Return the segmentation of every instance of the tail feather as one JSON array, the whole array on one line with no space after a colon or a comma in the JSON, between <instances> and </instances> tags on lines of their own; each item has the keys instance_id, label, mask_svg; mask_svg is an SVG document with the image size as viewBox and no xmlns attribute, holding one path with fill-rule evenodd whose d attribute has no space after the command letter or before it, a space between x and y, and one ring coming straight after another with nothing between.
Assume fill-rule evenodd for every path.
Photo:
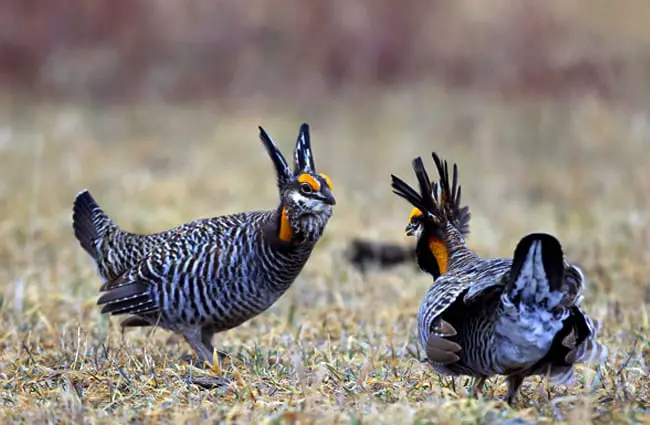
<instances>
[{"instance_id":1,"label":"tail feather","mask_svg":"<svg viewBox=\"0 0 650 425\"><path fill-rule=\"evenodd\" d=\"M545 302L547 308L552 308L562 302L564 298L562 291L567 289L564 284L565 265L562 248L558 240L552 235L540 233L534 233L523 237L517 246L514 254L510 274L505 290L513 304L540 304Z\"/></svg>"},{"instance_id":2,"label":"tail feather","mask_svg":"<svg viewBox=\"0 0 650 425\"><path fill-rule=\"evenodd\" d=\"M555 237L547 234L533 233L522 238L515 251L512 264L501 299L499 319L494 329L499 339L499 355L506 370L521 367L529 368L531 363L543 366L549 362L538 362L546 357L550 362L565 367L565 356L589 334L584 324L571 318L571 303L575 301L575 291L569 289L565 273L564 257L560 243Z\"/></svg>"},{"instance_id":3,"label":"tail feather","mask_svg":"<svg viewBox=\"0 0 650 425\"><path fill-rule=\"evenodd\" d=\"M88 190L84 190L76 196L73 207L73 227L75 236L84 250L94 259L98 259L97 245L101 240L107 227L112 224L111 220L99 206Z\"/></svg>"}]
</instances>

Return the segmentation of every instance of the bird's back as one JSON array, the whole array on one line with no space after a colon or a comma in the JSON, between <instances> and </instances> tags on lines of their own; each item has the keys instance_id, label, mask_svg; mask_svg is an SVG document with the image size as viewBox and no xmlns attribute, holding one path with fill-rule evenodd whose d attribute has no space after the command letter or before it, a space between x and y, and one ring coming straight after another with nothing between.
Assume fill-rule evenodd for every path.
<instances>
[{"instance_id":1,"label":"bird's back","mask_svg":"<svg viewBox=\"0 0 650 425\"><path fill-rule=\"evenodd\" d=\"M510 269L511 259L476 259L437 278L428 292L418 314L421 342L424 347L436 321L443 320L451 325L457 333L447 339L460 345L462 349L459 354L460 359L455 363L447 365L433 365L438 371L445 374L479 376L491 368L489 359L490 343L489 335L493 332L495 319L494 314L504 287L502 276Z\"/></svg>"},{"instance_id":2,"label":"bird's back","mask_svg":"<svg viewBox=\"0 0 650 425\"><path fill-rule=\"evenodd\" d=\"M197 248L201 246L198 241L211 241L225 248L229 245L229 241L235 240L239 228L247 228L247 233L252 235L274 211L246 212L216 217L199 219L179 225L165 231L147 234L140 234L124 230L111 220L107 214L102 210L88 191L82 191L74 201L73 224L76 236L84 249L91 255L104 282L114 280L137 265L158 246L176 243L180 241L195 243Z\"/></svg>"}]
</instances>

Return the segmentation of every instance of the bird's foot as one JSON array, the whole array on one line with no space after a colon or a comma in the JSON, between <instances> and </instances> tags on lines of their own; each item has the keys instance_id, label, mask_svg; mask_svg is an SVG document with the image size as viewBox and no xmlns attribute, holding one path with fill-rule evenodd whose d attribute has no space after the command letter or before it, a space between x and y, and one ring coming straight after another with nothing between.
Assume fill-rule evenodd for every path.
<instances>
[{"instance_id":1,"label":"bird's foot","mask_svg":"<svg viewBox=\"0 0 650 425\"><path fill-rule=\"evenodd\" d=\"M207 389L224 389L228 387L232 381L228 378L221 376L204 376L188 375L187 380L188 384L193 384L201 387Z\"/></svg>"},{"instance_id":2,"label":"bird's foot","mask_svg":"<svg viewBox=\"0 0 650 425\"><path fill-rule=\"evenodd\" d=\"M215 367L211 363L213 362L200 359L195 359L194 354L190 353L180 356L180 361L187 363L194 363L197 367L204 368L214 369ZM215 355L217 360L221 366L220 368L223 369L223 363L231 357L227 353L219 351L216 351Z\"/></svg>"}]
</instances>

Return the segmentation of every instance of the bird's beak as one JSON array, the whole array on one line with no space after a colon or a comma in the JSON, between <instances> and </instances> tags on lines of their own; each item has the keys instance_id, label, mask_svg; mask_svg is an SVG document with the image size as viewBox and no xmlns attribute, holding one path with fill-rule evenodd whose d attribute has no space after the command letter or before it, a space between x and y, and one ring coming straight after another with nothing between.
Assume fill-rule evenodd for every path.
<instances>
[{"instance_id":1,"label":"bird's beak","mask_svg":"<svg viewBox=\"0 0 650 425\"><path fill-rule=\"evenodd\" d=\"M336 205L336 201L334 196L330 189L326 187L323 187L321 191L321 198L323 202L329 205Z\"/></svg>"},{"instance_id":2,"label":"bird's beak","mask_svg":"<svg viewBox=\"0 0 650 425\"><path fill-rule=\"evenodd\" d=\"M410 221L406 227L405 230L406 236L414 236L417 225L415 222L411 221Z\"/></svg>"}]
</instances>

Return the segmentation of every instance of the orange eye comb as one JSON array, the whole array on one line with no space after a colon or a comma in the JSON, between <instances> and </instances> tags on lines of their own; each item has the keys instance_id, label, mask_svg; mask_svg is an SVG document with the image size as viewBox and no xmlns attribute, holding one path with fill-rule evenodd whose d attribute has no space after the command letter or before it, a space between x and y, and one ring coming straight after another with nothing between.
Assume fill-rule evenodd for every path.
<instances>
[{"instance_id":1,"label":"orange eye comb","mask_svg":"<svg viewBox=\"0 0 650 425\"><path fill-rule=\"evenodd\" d=\"M331 180L326 174L320 173L322 174L319 174L327 183L329 187L330 191L334 192L333 191L333 185Z\"/></svg>"},{"instance_id":2,"label":"orange eye comb","mask_svg":"<svg viewBox=\"0 0 650 425\"><path fill-rule=\"evenodd\" d=\"M411 212L409 216L409 223L414 217L418 216L421 216L422 214L422 213L418 208L414 208Z\"/></svg>"},{"instance_id":3,"label":"orange eye comb","mask_svg":"<svg viewBox=\"0 0 650 425\"><path fill-rule=\"evenodd\" d=\"M310 185L313 191L316 192L320 190L320 182L315 178L309 174L305 173L302 173L298 178L298 182L302 183L306 183Z\"/></svg>"}]
</instances>

